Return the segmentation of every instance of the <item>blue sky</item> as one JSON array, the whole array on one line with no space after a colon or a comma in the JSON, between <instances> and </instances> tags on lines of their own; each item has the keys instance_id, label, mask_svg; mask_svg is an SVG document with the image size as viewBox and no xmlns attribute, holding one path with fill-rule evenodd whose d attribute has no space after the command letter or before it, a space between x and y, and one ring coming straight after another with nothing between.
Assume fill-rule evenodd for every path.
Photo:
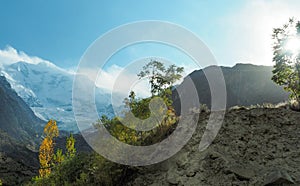
<instances>
[{"instance_id":1,"label":"blue sky","mask_svg":"<svg viewBox=\"0 0 300 186\"><path fill-rule=\"evenodd\" d=\"M2 22L2 26L0 38L0 44L1 48L10 45L19 50L23 50L30 55L35 55L51 61L62 67L67 67L74 66L87 48L94 40L106 32L120 25L135 21L150 20L158 20L169 21L184 26L197 34L208 43L213 43L218 39L216 33L212 32L217 25L218 18L226 14L230 11L235 11L239 5L238 1L232 1L233 6L228 6L226 2L221 3L217 1L190 1L187 3L183 1L130 1L87 1L56 1L6 1L1 3L0 14L7 21ZM209 33L214 35L209 36Z\"/></svg>"},{"instance_id":2,"label":"blue sky","mask_svg":"<svg viewBox=\"0 0 300 186\"><path fill-rule=\"evenodd\" d=\"M29 56L37 56L50 61L61 67L68 68L76 66L84 52L93 41L108 31L120 25L136 21L151 20L157 20L168 21L182 26L197 34L200 39L205 42L214 54L219 64L229 66L239 62L271 65L271 36L273 27L280 26L291 16L299 16L300 3L296 1L272 0L249 1L233 0L222 1L191 0L187 1L171 0L151 0L139 1L135 0L117 1L73 1L69 0L61 1L57 0L47 1L30 0L24 1L0 1L1 28L0 33L0 49L11 46L18 50L26 52ZM151 52L156 56L160 53L154 47ZM119 60L131 54L120 54ZM144 52L140 49L142 57Z\"/></svg>"}]
</instances>

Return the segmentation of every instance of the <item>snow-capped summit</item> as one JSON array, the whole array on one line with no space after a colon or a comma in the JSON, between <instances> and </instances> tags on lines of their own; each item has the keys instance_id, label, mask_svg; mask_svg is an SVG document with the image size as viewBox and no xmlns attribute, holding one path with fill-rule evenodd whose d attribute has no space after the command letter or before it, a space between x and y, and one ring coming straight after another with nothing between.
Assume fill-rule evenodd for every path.
<instances>
[{"instance_id":1,"label":"snow-capped summit","mask_svg":"<svg viewBox=\"0 0 300 186\"><path fill-rule=\"evenodd\" d=\"M33 64L25 62L19 62L9 65L5 65L2 72L5 75L12 85L12 86L28 104L32 107L38 106L51 107L55 106L57 107L70 105L71 101L72 93L72 88L73 76L65 71L55 68L52 64L51 66L46 63L40 62L42 63Z\"/></svg>"},{"instance_id":2,"label":"snow-capped summit","mask_svg":"<svg viewBox=\"0 0 300 186\"><path fill-rule=\"evenodd\" d=\"M74 74L57 66L50 62L37 57L32 57L27 55L23 52L17 52L13 47L9 47L4 50L0 50L0 74L5 76L13 88L24 100L31 108L38 117L44 120L54 119L58 121L59 127L61 129L71 131L77 131L77 126L74 117L72 106L72 90ZM110 95L98 88L95 89L97 107L100 115L103 114L112 115L112 110L110 104ZM94 83L87 81L91 81L86 77L86 83Z\"/></svg>"}]
</instances>

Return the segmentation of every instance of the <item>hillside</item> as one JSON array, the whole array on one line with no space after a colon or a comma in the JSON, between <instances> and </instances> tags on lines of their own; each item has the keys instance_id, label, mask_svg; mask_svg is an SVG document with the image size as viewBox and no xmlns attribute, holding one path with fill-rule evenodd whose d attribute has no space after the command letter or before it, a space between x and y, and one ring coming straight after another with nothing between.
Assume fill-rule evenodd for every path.
<instances>
[{"instance_id":1,"label":"hillside","mask_svg":"<svg viewBox=\"0 0 300 186\"><path fill-rule=\"evenodd\" d=\"M227 108L238 105L248 106L253 105L267 103L277 103L285 101L288 99L288 93L283 90L283 88L277 85L271 80L273 67L269 66L258 66L250 64L237 64L232 67L220 67L223 73L226 85L227 97ZM197 90L199 100L202 104L206 104L210 108L211 100L210 89L206 78L205 73L216 73L212 70L216 67L212 66L207 67L207 68L195 71L188 75L193 81ZM173 95L174 104L176 108L180 108L180 102L177 94L175 90ZM178 86L178 88L183 87L188 83L187 78ZM185 91L185 94L189 94L189 91ZM191 101L190 105L194 105Z\"/></svg>"},{"instance_id":2,"label":"hillside","mask_svg":"<svg viewBox=\"0 0 300 186\"><path fill-rule=\"evenodd\" d=\"M245 185L288 185L293 182L291 185L300 185L300 142L300 137L299 133L300 129L300 113L283 108L260 108L248 109L242 108L240 109L231 110L226 113L224 122L222 127L213 143L204 152L199 152L199 144L210 113L200 113L198 127L192 138L184 148L173 157L161 163L145 167L139 167L136 178L126 185L213 185L236 185L240 186Z\"/></svg>"},{"instance_id":3,"label":"hillside","mask_svg":"<svg viewBox=\"0 0 300 186\"><path fill-rule=\"evenodd\" d=\"M19 185L22 183L29 181L33 177L38 174L39 163L38 158L38 153L32 150L23 143L12 138L0 129L0 178L4 185Z\"/></svg>"},{"instance_id":4,"label":"hillside","mask_svg":"<svg viewBox=\"0 0 300 186\"><path fill-rule=\"evenodd\" d=\"M16 93L11 87L7 81L4 76L0 76L0 106L1 104L0 111L0 129L7 133L7 134L13 138L27 142L31 141L33 144L37 134L41 133L43 121L36 117L32 111L22 99Z\"/></svg>"},{"instance_id":5,"label":"hillside","mask_svg":"<svg viewBox=\"0 0 300 186\"><path fill-rule=\"evenodd\" d=\"M38 162L38 158L37 153L32 150L38 148L39 137L41 133L43 122L38 118L34 114L24 101L16 93L10 86L10 85L3 76L0 76L0 150L0 178L4 184L13 185L17 185L26 180L31 179L31 177L37 174Z\"/></svg>"},{"instance_id":6,"label":"hillside","mask_svg":"<svg viewBox=\"0 0 300 186\"><path fill-rule=\"evenodd\" d=\"M279 108L254 107L248 108L243 107L239 108L233 108L226 112L225 118L222 126L217 136L211 145L203 151L199 151L199 145L207 123L210 114L209 112L195 113L199 118L197 128L192 137L184 147L172 157L162 162L148 166L132 167L128 167L110 162L97 154L82 154L64 164L48 179L44 180L41 184L46 185L56 184L83 185L106 185L149 186L164 185L168 186L173 185L214 185L225 186L229 185L242 186L275 186L300 185L300 146L299 123L300 117L299 112L291 111L284 106Z\"/></svg>"}]
</instances>

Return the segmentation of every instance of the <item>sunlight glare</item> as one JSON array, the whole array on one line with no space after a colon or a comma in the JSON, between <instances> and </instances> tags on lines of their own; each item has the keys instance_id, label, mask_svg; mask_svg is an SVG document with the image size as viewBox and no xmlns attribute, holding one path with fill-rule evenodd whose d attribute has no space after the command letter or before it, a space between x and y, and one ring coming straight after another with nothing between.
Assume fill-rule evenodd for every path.
<instances>
[{"instance_id":1,"label":"sunlight glare","mask_svg":"<svg viewBox=\"0 0 300 186\"><path fill-rule=\"evenodd\" d=\"M292 38L288 40L285 46L286 50L287 50L293 53L293 54L297 54L300 50L300 39L298 38Z\"/></svg>"}]
</instances>

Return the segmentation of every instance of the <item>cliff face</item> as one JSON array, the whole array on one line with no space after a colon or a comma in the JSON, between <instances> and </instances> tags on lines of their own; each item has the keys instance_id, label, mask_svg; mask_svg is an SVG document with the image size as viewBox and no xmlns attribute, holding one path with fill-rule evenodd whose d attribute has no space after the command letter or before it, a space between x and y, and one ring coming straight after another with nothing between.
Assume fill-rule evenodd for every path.
<instances>
[{"instance_id":1,"label":"cliff face","mask_svg":"<svg viewBox=\"0 0 300 186\"><path fill-rule=\"evenodd\" d=\"M205 128L210 113L200 113L198 127L192 138L184 148L173 157L163 162L150 166L138 168L137 176L130 182L126 185L240 185L300 185L300 137L299 133L300 129L300 113L283 108L255 108L253 109L238 109L227 111L222 127L213 143L203 152L199 152L199 144Z\"/></svg>"}]
</instances>

